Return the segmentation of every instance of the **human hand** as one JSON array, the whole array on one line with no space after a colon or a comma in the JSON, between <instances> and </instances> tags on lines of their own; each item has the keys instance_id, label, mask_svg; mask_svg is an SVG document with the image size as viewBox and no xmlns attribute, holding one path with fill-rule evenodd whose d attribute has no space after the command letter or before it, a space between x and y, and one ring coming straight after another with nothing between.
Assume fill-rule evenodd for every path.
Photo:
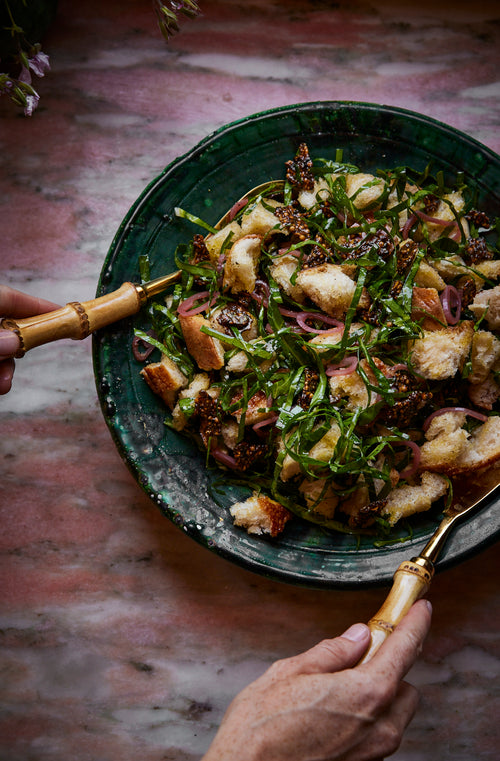
<instances>
[{"instance_id":1,"label":"human hand","mask_svg":"<svg viewBox=\"0 0 500 761\"><path fill-rule=\"evenodd\" d=\"M324 641L302 654L276 662L258 679L247 687L233 700L203 761L347 761L379 761L395 752L400 744L404 730L413 717L418 701L417 690L402 680L421 651L423 642L430 626L431 608L427 601L419 600L369 662L355 666L369 645L370 633L366 624L356 624L339 637Z\"/></svg>"},{"instance_id":2,"label":"human hand","mask_svg":"<svg viewBox=\"0 0 500 761\"><path fill-rule=\"evenodd\" d=\"M16 318L29 317L59 309L58 305L46 300L29 295L4 285L0 285L0 319L4 317L11 317ZM15 365L14 358L20 347L19 339L15 333L10 330L0 329L0 395L8 393L11 388Z\"/></svg>"}]
</instances>

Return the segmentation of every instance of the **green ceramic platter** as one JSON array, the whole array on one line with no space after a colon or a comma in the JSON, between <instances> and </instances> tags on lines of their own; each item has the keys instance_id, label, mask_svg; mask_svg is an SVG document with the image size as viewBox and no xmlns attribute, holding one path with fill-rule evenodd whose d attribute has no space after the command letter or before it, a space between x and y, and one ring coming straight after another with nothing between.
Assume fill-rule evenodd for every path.
<instances>
[{"instance_id":1,"label":"green ceramic platter","mask_svg":"<svg viewBox=\"0 0 500 761\"><path fill-rule=\"evenodd\" d=\"M121 224L103 266L98 289L98 296L117 288L125 281L139 282L138 256L147 253L152 264L152 278L176 269L173 256L177 244L187 242L198 229L173 214L177 205L214 224L245 191L267 180L283 177L284 163L294 155L300 142L306 141L313 156L335 157L336 149L343 149L343 158L366 171L405 165L422 171L430 162L451 181L460 170L477 189L478 205L495 218L500 210L500 157L470 137L425 116L391 107L351 102L313 102L266 111L222 127L170 165L144 190ZM101 408L119 451L139 483L166 516L193 539L223 557L254 572L289 583L319 588L353 588L388 583L400 562L417 554L437 526L438 513L415 516L411 540L376 549L370 539L357 540L349 535L337 534L296 519L287 525L283 534L274 540L249 535L233 525L228 507L247 493L224 485L220 469L206 470L204 457L190 441L163 425L167 412L139 375L141 365L132 357L131 346L134 327L148 328L144 314L114 325L94 336L94 367ZM500 512L494 497L488 506L456 529L442 553L438 566L442 569L460 561L494 541L500 532Z\"/></svg>"}]
</instances>

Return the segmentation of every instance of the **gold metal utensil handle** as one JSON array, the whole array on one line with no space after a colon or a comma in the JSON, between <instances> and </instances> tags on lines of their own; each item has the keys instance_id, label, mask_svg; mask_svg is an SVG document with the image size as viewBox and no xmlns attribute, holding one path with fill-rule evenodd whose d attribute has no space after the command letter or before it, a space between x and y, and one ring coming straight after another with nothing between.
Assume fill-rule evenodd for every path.
<instances>
[{"instance_id":1,"label":"gold metal utensil handle","mask_svg":"<svg viewBox=\"0 0 500 761\"><path fill-rule=\"evenodd\" d=\"M424 557L420 556L411 560L402 562L395 574L392 587L382 606L368 623L371 633L371 644L359 663L364 663L369 661L416 601L425 595L429 588L434 572L434 565Z\"/></svg>"}]
</instances>

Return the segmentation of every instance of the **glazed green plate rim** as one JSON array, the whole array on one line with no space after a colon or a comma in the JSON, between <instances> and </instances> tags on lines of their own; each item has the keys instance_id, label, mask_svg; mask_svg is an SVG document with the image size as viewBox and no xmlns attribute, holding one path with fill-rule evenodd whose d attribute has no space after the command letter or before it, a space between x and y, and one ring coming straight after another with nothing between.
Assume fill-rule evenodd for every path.
<instances>
[{"instance_id":1,"label":"glazed green plate rim","mask_svg":"<svg viewBox=\"0 0 500 761\"><path fill-rule=\"evenodd\" d=\"M345 160L357 163L360 155L367 160L366 170L384 165L384 151L406 156L410 150L420 160L439 158L446 172L464 171L497 210L500 204L500 157L475 139L435 119L400 108L369 103L337 101L318 101L265 110L222 126L172 162L142 192L121 223L103 264L97 291L98 296L118 288L126 280L138 282L138 253L149 253L153 263L152 277L174 270L172 254L176 244L192 236L194 230L173 215L174 206L182 206L214 223L246 189L283 174L283 157L290 158L299 143L304 139L318 156L343 144ZM130 347L134 326L147 327L143 314L95 333L93 340L94 373L100 405L118 452L139 484L165 516L199 544L236 565L274 580L314 588L359 588L388 584L400 563L418 554L438 523L436 514L418 517L411 540L377 549L364 540L358 548L353 538L335 534L298 520L291 521L278 539L250 535L233 525L228 508L243 492L231 489L220 495L220 470L206 469L204 457L191 442L164 426L166 412L139 376L140 366L133 358ZM499 498L492 496L486 507L454 530L439 559L436 570L443 570L470 557L496 541L500 533Z\"/></svg>"}]
</instances>

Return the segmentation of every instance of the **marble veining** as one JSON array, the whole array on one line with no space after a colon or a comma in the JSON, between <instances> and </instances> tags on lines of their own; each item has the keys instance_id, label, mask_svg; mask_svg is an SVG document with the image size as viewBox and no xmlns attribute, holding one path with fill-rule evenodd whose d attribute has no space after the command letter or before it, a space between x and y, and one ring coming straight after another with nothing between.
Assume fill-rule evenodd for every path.
<instances>
[{"instance_id":1,"label":"marble veining","mask_svg":"<svg viewBox=\"0 0 500 761\"><path fill-rule=\"evenodd\" d=\"M122 463L103 420L95 395L90 339L37 348L17 363L14 390L0 401L0 761L114 761L141 757L148 761L197 761L206 749L231 698L277 658L293 654L372 616L386 590L311 591L264 579L231 564L197 544L162 516ZM92 298L106 252L130 205L167 164L223 124L267 108L312 100L361 100L409 108L446 122L500 152L499 11L497 3L372 0L332 3L303 0L200 0L203 16L182 22L180 33L166 45L158 33L150 3L140 0L60 2L56 21L43 43L53 70L37 84L42 100L32 118L21 117L5 98L0 98L0 208L2 212L1 281L61 303ZM492 761L498 757L499 591L497 549L493 547L436 577L430 595L434 605L433 627L422 654L407 678L421 689L421 706L394 758L398 761Z\"/></svg>"}]
</instances>

